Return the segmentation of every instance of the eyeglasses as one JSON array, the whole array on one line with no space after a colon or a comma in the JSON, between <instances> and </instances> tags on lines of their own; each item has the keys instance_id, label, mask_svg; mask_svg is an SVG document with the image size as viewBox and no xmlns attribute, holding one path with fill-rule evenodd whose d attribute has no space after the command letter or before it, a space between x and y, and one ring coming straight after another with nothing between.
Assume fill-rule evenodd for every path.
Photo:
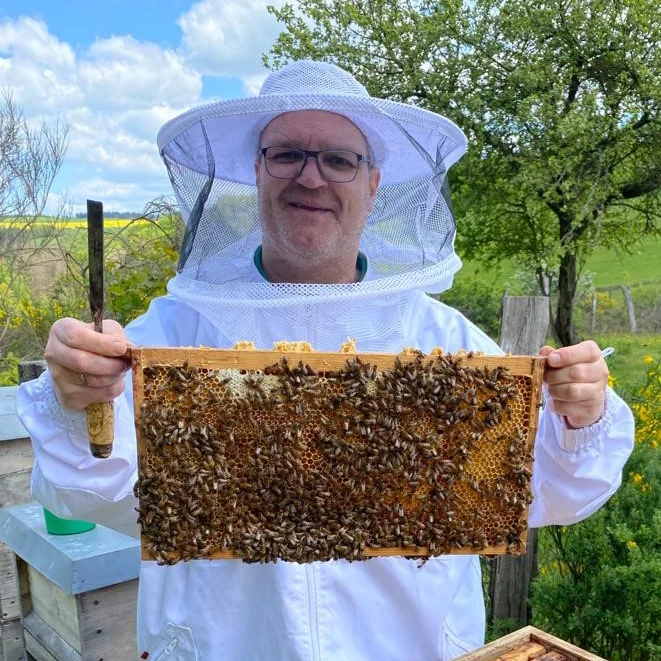
<instances>
[{"instance_id":1,"label":"eyeglasses","mask_svg":"<svg viewBox=\"0 0 661 661\"><path fill-rule=\"evenodd\" d=\"M315 151L283 146L272 146L263 148L259 151L264 157L267 171L273 178L288 179L295 179L299 177L306 165L308 158L314 158L321 174L328 182L347 183L354 180L361 162L370 163L369 157L347 150L330 149Z\"/></svg>"}]
</instances>

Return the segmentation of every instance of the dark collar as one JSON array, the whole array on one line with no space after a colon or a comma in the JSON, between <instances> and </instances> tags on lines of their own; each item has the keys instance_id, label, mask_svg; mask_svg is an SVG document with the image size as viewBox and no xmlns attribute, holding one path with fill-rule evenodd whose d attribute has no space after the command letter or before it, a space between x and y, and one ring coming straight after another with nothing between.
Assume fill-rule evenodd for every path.
<instances>
[{"instance_id":1,"label":"dark collar","mask_svg":"<svg viewBox=\"0 0 661 661\"><path fill-rule=\"evenodd\" d=\"M358 272L358 282L362 281L367 271L367 258L360 250L357 257L356 267ZM259 244L254 253L254 262L255 266L262 277L269 282L270 282L263 268L262 259L262 246Z\"/></svg>"}]
</instances>

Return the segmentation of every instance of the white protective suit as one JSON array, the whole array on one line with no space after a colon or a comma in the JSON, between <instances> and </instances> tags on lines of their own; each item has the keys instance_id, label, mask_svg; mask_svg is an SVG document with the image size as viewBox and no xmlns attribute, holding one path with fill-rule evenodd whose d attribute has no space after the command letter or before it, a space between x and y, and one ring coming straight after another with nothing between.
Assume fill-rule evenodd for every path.
<instances>
[{"instance_id":1,"label":"white protective suit","mask_svg":"<svg viewBox=\"0 0 661 661\"><path fill-rule=\"evenodd\" d=\"M448 661L483 644L485 617L478 556L459 555L433 558L421 567L416 560L389 557L353 562L246 564L236 560L192 561L165 567L144 561L141 568L138 613L138 653L148 652L147 661ZM230 347L240 339L253 339L259 348L268 348L277 340L307 339L319 350L335 350L349 337L357 337L359 351L400 351L403 346L415 346L427 352L437 345L450 352L462 349L499 353L497 345L458 312L416 290L376 298L356 316L348 304L298 305L278 310L252 310L246 319L228 319L223 330L173 295L155 299L147 313L126 328L129 339L137 345ZM136 480L136 455L131 390L115 401L116 435L112 457L98 461L89 454L84 415L67 413L59 406L46 372L40 379L20 386L17 410L32 439L36 459L32 482L33 494L56 514L92 520L137 536L135 499L131 491ZM533 476L534 500L530 508L529 525L568 524L583 519L599 508L619 486L622 468L633 445L633 420L627 405L609 389L605 414L593 427L568 432L561 418L547 409L542 412L536 446ZM335 346L315 346L320 327ZM252 337L239 336L235 329L253 328ZM261 278L251 265L248 280ZM359 338L372 336L366 345Z\"/></svg>"}]
</instances>

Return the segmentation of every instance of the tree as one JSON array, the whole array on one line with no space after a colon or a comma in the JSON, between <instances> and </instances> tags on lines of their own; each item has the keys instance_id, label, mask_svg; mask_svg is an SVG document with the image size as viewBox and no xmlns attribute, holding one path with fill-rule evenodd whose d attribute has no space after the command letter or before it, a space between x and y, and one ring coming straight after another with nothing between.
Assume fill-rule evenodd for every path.
<instances>
[{"instance_id":1,"label":"tree","mask_svg":"<svg viewBox=\"0 0 661 661\"><path fill-rule=\"evenodd\" d=\"M535 274L541 292L556 301L551 323L557 340L564 345L574 343L573 304L579 278L587 256L598 245L629 251L644 232L661 232L661 80L661 17L656 0L541 0L532 4L515 0L349 0L300 0L296 7L268 8L285 27L264 62L275 68L287 60L308 57L332 61L353 72L373 95L412 103L446 114L468 133L471 149L452 174L458 187L459 246L465 255L494 262L512 258Z\"/></svg>"},{"instance_id":2,"label":"tree","mask_svg":"<svg viewBox=\"0 0 661 661\"><path fill-rule=\"evenodd\" d=\"M12 324L16 321L17 307L16 291L26 289L27 284L24 278L28 267L37 258L41 260L55 258L47 248L56 236L57 230L55 222L40 222L52 184L62 164L67 147L69 126L66 121L58 119L52 127L43 122L33 127L23 116L21 109L15 104L10 92L5 91L0 94L0 222L0 289L4 294L0 299L0 349L5 348L5 339Z\"/></svg>"}]
</instances>

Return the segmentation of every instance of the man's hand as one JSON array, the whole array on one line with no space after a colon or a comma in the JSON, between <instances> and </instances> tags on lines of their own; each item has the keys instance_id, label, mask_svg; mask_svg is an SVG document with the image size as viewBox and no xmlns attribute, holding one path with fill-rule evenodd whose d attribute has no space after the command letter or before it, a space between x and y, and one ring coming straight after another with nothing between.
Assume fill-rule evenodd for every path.
<instances>
[{"instance_id":1,"label":"man's hand","mask_svg":"<svg viewBox=\"0 0 661 661\"><path fill-rule=\"evenodd\" d=\"M103 333L95 332L93 324L87 324L68 317L55 322L51 328L44 356L46 360L56 394L61 404L67 409L79 411L85 409L90 403L110 401L122 393L125 385L124 375L130 365L124 355L129 345L122 328L117 322L110 320L103 321Z\"/></svg>"},{"instance_id":2,"label":"man's hand","mask_svg":"<svg viewBox=\"0 0 661 661\"><path fill-rule=\"evenodd\" d=\"M586 341L575 345L554 349L548 345L541 348L539 354L547 358L544 376L544 381L547 385L553 411L564 416L569 428L581 428L597 422L604 412L605 394L609 372L598 345L592 341Z\"/></svg>"}]
</instances>

